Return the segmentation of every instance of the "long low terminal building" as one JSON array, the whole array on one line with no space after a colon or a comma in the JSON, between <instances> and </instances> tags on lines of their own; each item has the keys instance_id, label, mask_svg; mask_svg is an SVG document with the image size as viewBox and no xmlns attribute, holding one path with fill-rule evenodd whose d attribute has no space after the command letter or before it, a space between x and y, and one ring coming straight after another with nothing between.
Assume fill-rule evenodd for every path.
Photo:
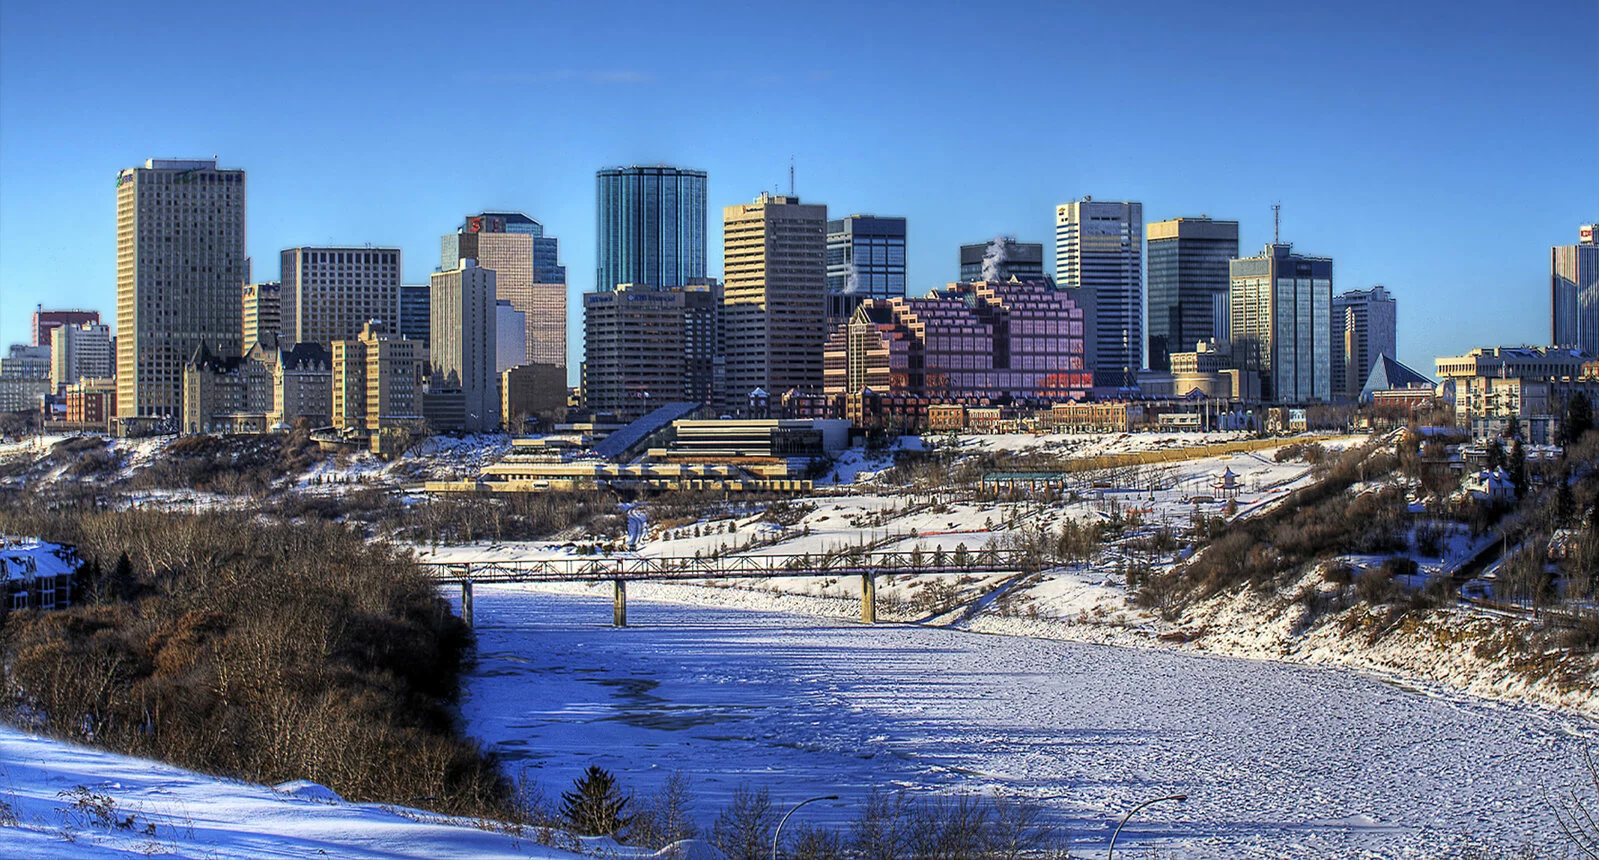
<instances>
[{"instance_id":1,"label":"long low terminal building","mask_svg":"<svg viewBox=\"0 0 1599 860\"><path fill-rule=\"evenodd\" d=\"M849 443L850 422L838 420L798 419L696 420L678 416L693 412L692 404L674 404L643 417L585 453L565 456L539 444L538 440L516 440L511 453L483 470L475 480L426 483L428 492L515 493L607 489L626 491L711 490L715 491L804 493L812 490L813 482L805 477L814 462L845 449Z\"/></svg>"}]
</instances>

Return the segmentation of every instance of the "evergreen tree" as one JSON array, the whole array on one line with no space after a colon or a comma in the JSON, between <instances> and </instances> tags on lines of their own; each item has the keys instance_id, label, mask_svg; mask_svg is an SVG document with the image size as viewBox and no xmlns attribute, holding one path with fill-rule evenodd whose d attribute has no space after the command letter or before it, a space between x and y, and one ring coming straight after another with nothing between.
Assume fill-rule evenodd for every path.
<instances>
[{"instance_id":1,"label":"evergreen tree","mask_svg":"<svg viewBox=\"0 0 1599 860\"><path fill-rule=\"evenodd\" d=\"M1564 448L1579 441L1594 425L1592 404L1584 392L1577 392L1570 397L1566 405L1566 413L1560 430Z\"/></svg>"},{"instance_id":2,"label":"evergreen tree","mask_svg":"<svg viewBox=\"0 0 1599 860\"><path fill-rule=\"evenodd\" d=\"M91 559L79 565L72 575L71 590L71 602L75 605L85 604L98 601L103 577L103 572L96 560Z\"/></svg>"},{"instance_id":3,"label":"evergreen tree","mask_svg":"<svg viewBox=\"0 0 1599 860\"><path fill-rule=\"evenodd\" d=\"M1500 468L1506 466L1506 457L1503 445L1498 438L1494 438L1489 444L1487 450L1487 462L1486 464L1489 469Z\"/></svg>"},{"instance_id":4,"label":"evergreen tree","mask_svg":"<svg viewBox=\"0 0 1599 860\"><path fill-rule=\"evenodd\" d=\"M573 791L562 793L562 816L576 834L586 836L616 836L628 826L631 816L622 815L631 798L622 794L613 774L602 768L590 765L581 778L575 780Z\"/></svg>"},{"instance_id":5,"label":"evergreen tree","mask_svg":"<svg viewBox=\"0 0 1599 860\"><path fill-rule=\"evenodd\" d=\"M128 554L124 551L119 557L108 583L110 594L120 600L131 600L136 592L137 584Z\"/></svg>"},{"instance_id":6,"label":"evergreen tree","mask_svg":"<svg viewBox=\"0 0 1599 860\"><path fill-rule=\"evenodd\" d=\"M1502 437L1518 441L1522 433L1518 416L1511 415L1504 429L1501 434Z\"/></svg>"},{"instance_id":7,"label":"evergreen tree","mask_svg":"<svg viewBox=\"0 0 1599 860\"><path fill-rule=\"evenodd\" d=\"M1556 524L1563 526L1572 520L1576 513L1576 503L1574 493L1570 484L1571 476L1569 466L1561 475L1556 493Z\"/></svg>"},{"instance_id":8,"label":"evergreen tree","mask_svg":"<svg viewBox=\"0 0 1599 860\"><path fill-rule=\"evenodd\" d=\"M1525 453L1519 438L1514 438L1512 443L1508 459L1508 470L1510 479L1514 485L1518 497L1524 495L1527 487L1527 471Z\"/></svg>"}]
</instances>

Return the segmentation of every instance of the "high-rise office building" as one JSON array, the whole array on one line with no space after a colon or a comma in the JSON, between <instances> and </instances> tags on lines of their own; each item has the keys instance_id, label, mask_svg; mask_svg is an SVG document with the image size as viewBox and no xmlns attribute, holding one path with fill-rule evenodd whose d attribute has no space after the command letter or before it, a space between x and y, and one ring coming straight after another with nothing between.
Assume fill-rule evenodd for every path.
<instances>
[{"instance_id":1,"label":"high-rise office building","mask_svg":"<svg viewBox=\"0 0 1599 860\"><path fill-rule=\"evenodd\" d=\"M455 270L434 273L431 277L430 362L433 369L431 385L434 390L459 389L463 399L462 429L473 431L491 430L499 426L499 399L495 367L497 342L496 319L496 272L477 265L471 258L462 258Z\"/></svg>"},{"instance_id":2,"label":"high-rise office building","mask_svg":"<svg viewBox=\"0 0 1599 860\"><path fill-rule=\"evenodd\" d=\"M546 236L542 223L520 213L500 213L487 212L467 217L458 229L457 234L468 236L483 234L514 234L531 236L532 268L528 276L530 282L547 284L566 283L566 269L559 264L559 246L556 237ZM451 258L450 237L446 237L443 268L447 270L456 268L456 263ZM473 257L473 253L459 253L457 257ZM468 246L461 250L474 251L478 249Z\"/></svg>"},{"instance_id":3,"label":"high-rise office building","mask_svg":"<svg viewBox=\"0 0 1599 860\"><path fill-rule=\"evenodd\" d=\"M269 348L278 346L281 336L281 284L269 283L244 284L242 289L243 347L246 352L255 345L260 344Z\"/></svg>"},{"instance_id":4,"label":"high-rise office building","mask_svg":"<svg viewBox=\"0 0 1599 860\"><path fill-rule=\"evenodd\" d=\"M426 349L429 340L431 284L420 284L410 285L402 284L400 288L400 316L398 332L401 336L418 343L422 349Z\"/></svg>"},{"instance_id":5,"label":"high-rise office building","mask_svg":"<svg viewBox=\"0 0 1599 860\"><path fill-rule=\"evenodd\" d=\"M1551 254L1552 338L1553 345L1564 348L1578 348L1592 355L1599 355L1599 223L1581 226L1578 244L1552 247Z\"/></svg>"},{"instance_id":6,"label":"high-rise office building","mask_svg":"<svg viewBox=\"0 0 1599 860\"><path fill-rule=\"evenodd\" d=\"M1380 284L1368 290L1351 290L1335 295L1332 300L1331 313L1332 334L1331 349L1332 393L1335 398L1358 399L1367 377L1381 355L1395 359L1397 334L1397 302Z\"/></svg>"},{"instance_id":7,"label":"high-rise office building","mask_svg":"<svg viewBox=\"0 0 1599 860\"><path fill-rule=\"evenodd\" d=\"M898 217L881 217L870 215L852 215L827 222L827 324L829 331L847 323L855 308L865 300L904 297L906 287L906 219Z\"/></svg>"},{"instance_id":8,"label":"high-rise office building","mask_svg":"<svg viewBox=\"0 0 1599 860\"><path fill-rule=\"evenodd\" d=\"M1177 218L1146 225L1148 301L1148 365L1153 370L1170 371L1170 353L1193 351L1200 340L1226 338L1227 321L1224 316L1229 285L1229 262L1239 255L1238 222L1197 218Z\"/></svg>"},{"instance_id":9,"label":"high-rise office building","mask_svg":"<svg viewBox=\"0 0 1599 860\"><path fill-rule=\"evenodd\" d=\"M527 364L527 336L526 315L514 307L510 301L498 298L496 308L496 374L502 373L510 368Z\"/></svg>"},{"instance_id":10,"label":"high-rise office building","mask_svg":"<svg viewBox=\"0 0 1599 860\"><path fill-rule=\"evenodd\" d=\"M485 213L467 217L458 231L442 238L441 268L445 271L457 269L460 259L475 259L478 266L496 272L496 299L509 302L524 318L525 359L516 363L567 365L567 317L565 268L554 264L555 239L543 236L542 224L518 213ZM541 254L549 258L541 265Z\"/></svg>"},{"instance_id":11,"label":"high-rise office building","mask_svg":"<svg viewBox=\"0 0 1599 860\"><path fill-rule=\"evenodd\" d=\"M1056 207L1055 267L1057 288L1077 290L1073 295L1088 317L1087 360L1094 373L1096 386L1130 387L1136 385L1138 371L1143 365L1143 285L1142 268L1143 224L1141 203L1094 201L1086 196L1083 200L1060 205Z\"/></svg>"},{"instance_id":12,"label":"high-rise office building","mask_svg":"<svg viewBox=\"0 0 1599 860\"><path fill-rule=\"evenodd\" d=\"M98 323L84 323L54 327L50 344L50 375L52 392L60 392L64 386L74 383L83 378L98 379L111 377L113 366L110 331L108 326Z\"/></svg>"},{"instance_id":13,"label":"high-rise office building","mask_svg":"<svg viewBox=\"0 0 1599 860\"><path fill-rule=\"evenodd\" d=\"M719 315L721 293L719 285L711 282L681 288L656 289L641 285L618 285L616 289L584 294L585 349L583 388L587 408L613 414L630 421L668 402L720 403L717 359L721 357Z\"/></svg>"},{"instance_id":14,"label":"high-rise office building","mask_svg":"<svg viewBox=\"0 0 1599 860\"><path fill-rule=\"evenodd\" d=\"M31 330L32 346L48 346L51 342L51 333L55 328L65 325L75 325L100 323L100 315L98 311L72 310L45 310L40 304L33 315Z\"/></svg>"},{"instance_id":15,"label":"high-rise office building","mask_svg":"<svg viewBox=\"0 0 1599 860\"><path fill-rule=\"evenodd\" d=\"M735 408L747 405L749 396L758 388L774 399L793 389L803 394L821 394L823 382L822 352L825 341L826 247L826 205L804 204L794 196L774 196L763 192L753 203L724 207L724 269L723 306L725 333L726 402Z\"/></svg>"},{"instance_id":16,"label":"high-rise office building","mask_svg":"<svg viewBox=\"0 0 1599 860\"><path fill-rule=\"evenodd\" d=\"M623 283L662 288L682 287L706 277L707 214L707 174L703 171L664 166L611 167L597 172L598 200L598 264L594 289L604 291Z\"/></svg>"},{"instance_id":17,"label":"high-rise office building","mask_svg":"<svg viewBox=\"0 0 1599 860\"><path fill-rule=\"evenodd\" d=\"M1233 360L1238 369L1259 373L1262 397L1268 401L1301 402L1330 399L1332 392L1331 343L1332 259L1293 254L1290 243L1268 244L1259 256L1235 260L1230 265L1230 304Z\"/></svg>"},{"instance_id":18,"label":"high-rise office building","mask_svg":"<svg viewBox=\"0 0 1599 860\"><path fill-rule=\"evenodd\" d=\"M1013 237L999 236L988 242L959 246L959 281L968 283L981 282L999 283L1007 281L1014 277L1024 281L1045 278L1043 243L1019 243Z\"/></svg>"},{"instance_id":19,"label":"high-rise office building","mask_svg":"<svg viewBox=\"0 0 1599 860\"><path fill-rule=\"evenodd\" d=\"M160 417L176 421L183 406L184 366L202 344L229 356L241 355L242 315L240 288L250 277L245 251L245 172L219 169L215 160L151 160L141 167L127 168L118 176L117 337L118 417Z\"/></svg>"},{"instance_id":20,"label":"high-rise office building","mask_svg":"<svg viewBox=\"0 0 1599 860\"><path fill-rule=\"evenodd\" d=\"M357 339L367 323L376 320L392 331L400 318L401 251L397 248L349 247L304 247L285 249L281 253L280 307L282 339L294 343L316 343L328 348L334 340Z\"/></svg>"}]
</instances>

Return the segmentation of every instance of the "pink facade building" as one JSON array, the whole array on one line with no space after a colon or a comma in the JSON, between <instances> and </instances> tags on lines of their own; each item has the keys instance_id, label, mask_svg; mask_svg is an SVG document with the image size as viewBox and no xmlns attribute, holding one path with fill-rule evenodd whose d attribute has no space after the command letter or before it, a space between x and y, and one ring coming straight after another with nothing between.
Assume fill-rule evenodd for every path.
<instances>
[{"instance_id":1,"label":"pink facade building","mask_svg":"<svg viewBox=\"0 0 1599 860\"><path fill-rule=\"evenodd\" d=\"M1000 402L1057 402L1083 399L1092 385L1092 373L1084 361L1084 314L1068 293L1055 290L1047 281L1011 281L1003 283L957 283L924 297L867 301L856 311L848 326L836 331L828 343L826 368L828 393L854 395L867 390L921 407L950 403L982 405Z\"/></svg>"}]
</instances>

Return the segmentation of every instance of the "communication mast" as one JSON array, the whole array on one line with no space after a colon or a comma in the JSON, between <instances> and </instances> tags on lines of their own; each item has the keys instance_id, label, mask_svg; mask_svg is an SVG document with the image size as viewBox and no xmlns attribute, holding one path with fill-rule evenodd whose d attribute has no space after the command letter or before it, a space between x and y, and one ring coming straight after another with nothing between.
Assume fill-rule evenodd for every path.
<instances>
[{"instance_id":1,"label":"communication mast","mask_svg":"<svg viewBox=\"0 0 1599 860\"><path fill-rule=\"evenodd\" d=\"M1274 219L1274 244L1280 244L1280 214L1281 202L1272 204Z\"/></svg>"}]
</instances>

